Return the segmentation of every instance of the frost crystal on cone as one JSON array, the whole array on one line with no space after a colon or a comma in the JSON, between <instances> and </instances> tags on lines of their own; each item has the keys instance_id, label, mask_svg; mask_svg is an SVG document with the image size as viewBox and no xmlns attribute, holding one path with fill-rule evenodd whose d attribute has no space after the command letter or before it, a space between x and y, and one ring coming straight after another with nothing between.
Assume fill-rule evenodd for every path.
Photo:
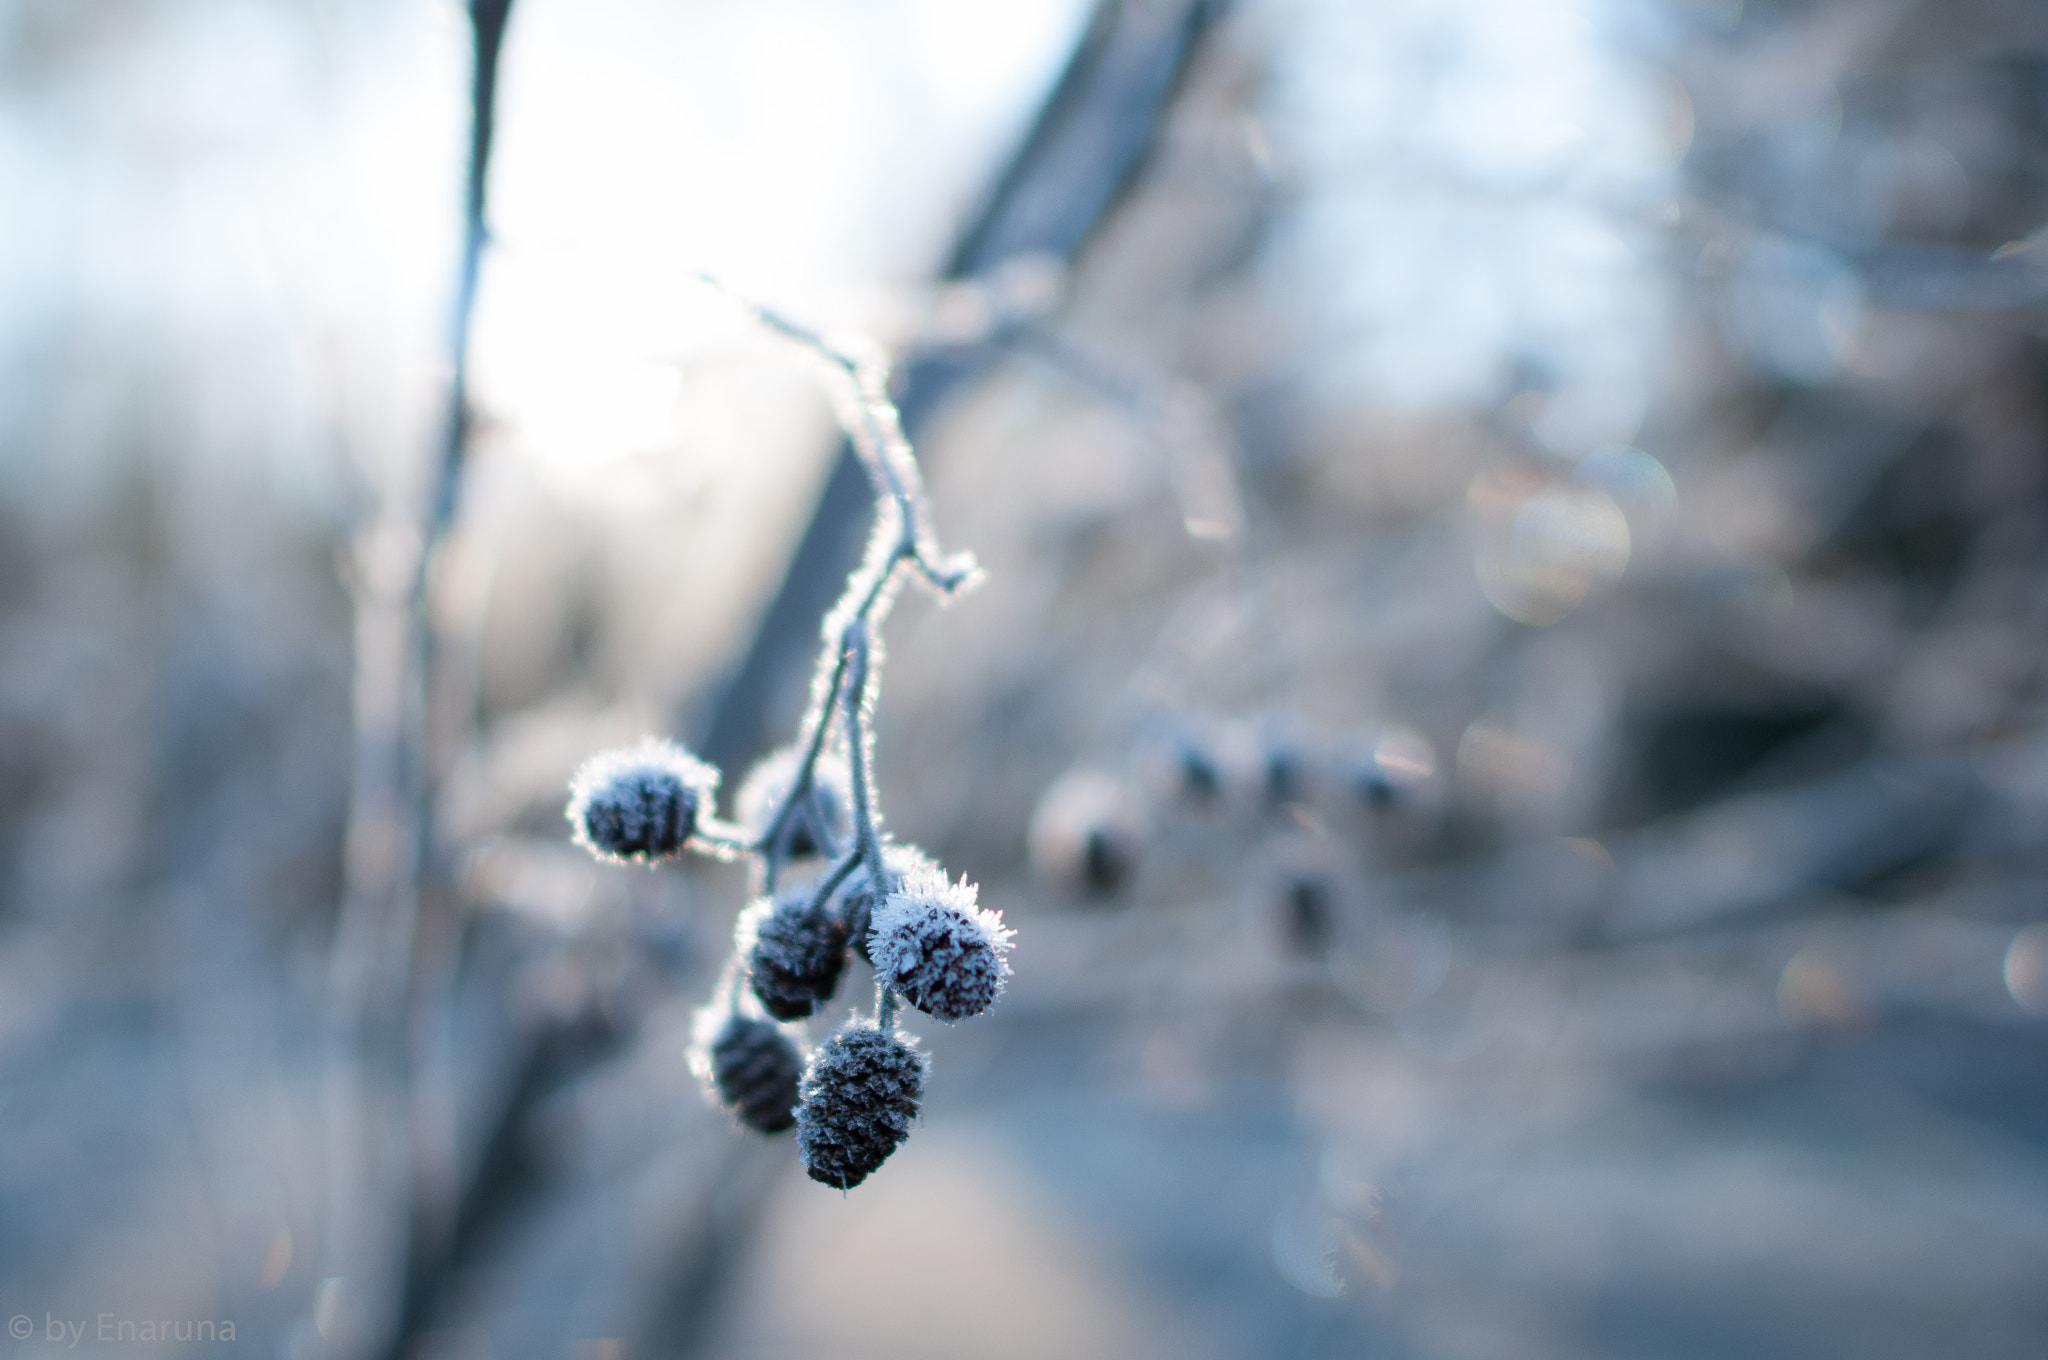
<instances>
[{"instance_id":1,"label":"frost crystal on cone","mask_svg":"<svg viewBox=\"0 0 2048 1360\"><path fill-rule=\"evenodd\" d=\"M695 830L698 814L711 806L720 772L672 742L650 739L637 747L600 754L584 764L573 779L566 815L573 825L575 841L603 860L650 862L678 855Z\"/></svg>"},{"instance_id":2,"label":"frost crystal on cone","mask_svg":"<svg viewBox=\"0 0 2048 1360\"><path fill-rule=\"evenodd\" d=\"M777 1133L794 1124L802 1059L795 1046L777 1024L752 1017L732 1015L709 1046L708 1072L719 1100L749 1126L763 1133Z\"/></svg>"},{"instance_id":3,"label":"frost crystal on cone","mask_svg":"<svg viewBox=\"0 0 2048 1360\"><path fill-rule=\"evenodd\" d=\"M741 929L751 928L754 940L747 954L750 983L756 996L769 1014L784 1021L806 1017L833 995L845 963L847 936L843 925L825 905L812 906L808 887L799 887L771 902L764 899L750 907Z\"/></svg>"},{"instance_id":4,"label":"frost crystal on cone","mask_svg":"<svg viewBox=\"0 0 2048 1360\"><path fill-rule=\"evenodd\" d=\"M1011 971L1005 959L1013 935L997 914L978 908L973 885L949 883L942 872L932 868L909 875L874 914L869 944L876 975L918 1010L948 1023L986 1012L994 1003Z\"/></svg>"},{"instance_id":5,"label":"frost crystal on cone","mask_svg":"<svg viewBox=\"0 0 2048 1360\"><path fill-rule=\"evenodd\" d=\"M920 1108L929 1059L901 1035L886 1034L872 1022L855 1019L842 1026L814 1054L802 1080L796 1118L798 1144L805 1169L812 1179L843 1190L858 1184L884 1162L905 1137Z\"/></svg>"}]
</instances>

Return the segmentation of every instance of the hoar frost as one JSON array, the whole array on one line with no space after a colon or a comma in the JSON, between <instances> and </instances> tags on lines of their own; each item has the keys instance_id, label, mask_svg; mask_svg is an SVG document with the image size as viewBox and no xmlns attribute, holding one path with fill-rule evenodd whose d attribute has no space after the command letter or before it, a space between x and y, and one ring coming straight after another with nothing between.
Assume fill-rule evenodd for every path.
<instances>
[{"instance_id":1,"label":"hoar frost","mask_svg":"<svg viewBox=\"0 0 2048 1360\"><path fill-rule=\"evenodd\" d=\"M948 1023L984 1013L994 1004L1011 972L1006 959L1013 935L997 914L977 907L975 887L967 882L950 883L939 869L920 869L906 877L873 915L869 939L869 952L878 977L918 1010Z\"/></svg>"}]
</instances>

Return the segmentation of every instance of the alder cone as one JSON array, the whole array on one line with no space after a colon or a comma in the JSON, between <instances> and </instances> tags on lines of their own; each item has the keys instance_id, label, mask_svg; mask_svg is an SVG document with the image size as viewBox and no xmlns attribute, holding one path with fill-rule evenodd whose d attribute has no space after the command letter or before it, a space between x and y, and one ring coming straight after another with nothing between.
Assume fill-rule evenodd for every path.
<instances>
[{"instance_id":1,"label":"alder cone","mask_svg":"<svg viewBox=\"0 0 2048 1360\"><path fill-rule=\"evenodd\" d=\"M854 1020L841 1027L814 1054L802 1080L796 1118L798 1144L806 1173L818 1182L844 1190L858 1184L882 1164L906 1136L920 1108L929 1059L901 1035L886 1034L870 1021Z\"/></svg>"},{"instance_id":2,"label":"alder cone","mask_svg":"<svg viewBox=\"0 0 2048 1360\"><path fill-rule=\"evenodd\" d=\"M811 904L808 889L798 890L759 915L755 930L755 939L748 956L749 981L761 1005L776 1019L789 1020L807 1017L834 994L846 962L847 935L843 924L822 905Z\"/></svg>"},{"instance_id":3,"label":"alder cone","mask_svg":"<svg viewBox=\"0 0 2048 1360\"><path fill-rule=\"evenodd\" d=\"M603 860L650 863L679 855L694 832L700 811L710 808L719 776L717 771L672 742L650 740L635 748L604 753L585 763L571 782L571 800L566 810L576 842Z\"/></svg>"},{"instance_id":4,"label":"alder cone","mask_svg":"<svg viewBox=\"0 0 2048 1360\"><path fill-rule=\"evenodd\" d=\"M710 1072L720 1101L735 1112L744 1123L762 1133L778 1133L794 1125L802 1061L794 1045L778 1025L765 1020L735 1015L724 1026L710 1048Z\"/></svg>"}]
</instances>

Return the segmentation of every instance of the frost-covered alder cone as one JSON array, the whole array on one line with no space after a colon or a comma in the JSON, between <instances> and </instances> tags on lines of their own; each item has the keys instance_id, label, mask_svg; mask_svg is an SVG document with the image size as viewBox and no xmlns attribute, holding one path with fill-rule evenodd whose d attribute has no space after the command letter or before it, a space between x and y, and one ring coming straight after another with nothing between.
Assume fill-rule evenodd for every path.
<instances>
[{"instance_id":1,"label":"frost-covered alder cone","mask_svg":"<svg viewBox=\"0 0 2048 1360\"><path fill-rule=\"evenodd\" d=\"M735 1014L727 1020L709 1047L709 1075L720 1102L751 1127L763 1133L777 1133L794 1124L802 1062L799 1052L781 1027L769 1021Z\"/></svg>"},{"instance_id":2,"label":"frost-covered alder cone","mask_svg":"<svg viewBox=\"0 0 2048 1360\"><path fill-rule=\"evenodd\" d=\"M851 945L864 961L871 961L869 946L872 915L877 896L867 866L863 863L851 872L834 895L835 911L844 925ZM890 844L883 847L883 868L888 881L882 896L897 884L919 872L940 872L938 863L913 845Z\"/></svg>"},{"instance_id":3,"label":"frost-covered alder cone","mask_svg":"<svg viewBox=\"0 0 2048 1360\"><path fill-rule=\"evenodd\" d=\"M976 906L976 888L964 881L950 884L941 870L924 868L906 877L874 913L869 940L870 956L878 977L918 1010L948 1023L981 1014L993 1005L1011 971L1006 960L1013 933L1003 925L999 915Z\"/></svg>"},{"instance_id":4,"label":"frost-covered alder cone","mask_svg":"<svg viewBox=\"0 0 2048 1360\"><path fill-rule=\"evenodd\" d=\"M799 1150L806 1171L812 1179L844 1190L858 1184L883 1163L904 1139L920 1108L929 1059L901 1034L885 1033L871 1021L856 1018L844 1025L814 1052L802 1079L796 1121Z\"/></svg>"},{"instance_id":5,"label":"frost-covered alder cone","mask_svg":"<svg viewBox=\"0 0 2048 1360\"><path fill-rule=\"evenodd\" d=\"M1302 958L1320 958L1326 954L1342 932L1345 907L1347 873L1344 858L1330 840L1304 833L1269 841L1262 895L1283 947Z\"/></svg>"},{"instance_id":6,"label":"frost-covered alder cone","mask_svg":"<svg viewBox=\"0 0 2048 1360\"><path fill-rule=\"evenodd\" d=\"M1136 762L1141 777L1162 803L1179 804L1195 810L1214 809L1223 799L1225 773L1216 735L1207 725L1188 717L1168 717L1154 723L1140 741Z\"/></svg>"},{"instance_id":7,"label":"frost-covered alder cone","mask_svg":"<svg viewBox=\"0 0 2048 1360\"><path fill-rule=\"evenodd\" d=\"M782 859L799 859L833 852L849 843L853 834L852 798L849 769L843 760L822 756L814 765L806 796L785 822L769 852ZM801 767L802 753L794 747L784 747L763 758L748 773L735 799L735 816L752 840L760 841L792 788Z\"/></svg>"},{"instance_id":8,"label":"frost-covered alder cone","mask_svg":"<svg viewBox=\"0 0 2048 1360\"><path fill-rule=\"evenodd\" d=\"M741 930L751 931L752 943L746 954L749 978L754 993L769 1014L785 1021L808 1016L834 993L845 964L848 939L844 926L826 904L813 904L811 889L799 885L771 900L763 899L750 906Z\"/></svg>"},{"instance_id":9,"label":"frost-covered alder cone","mask_svg":"<svg viewBox=\"0 0 2048 1360\"><path fill-rule=\"evenodd\" d=\"M1062 777L1044 791L1027 834L1032 867L1042 876L1074 892L1100 897L1114 894L1136 869L1145 832L1143 820L1122 781L1101 772L1076 771Z\"/></svg>"},{"instance_id":10,"label":"frost-covered alder cone","mask_svg":"<svg viewBox=\"0 0 2048 1360\"><path fill-rule=\"evenodd\" d=\"M699 813L711 809L720 773L673 742L650 739L633 748L603 753L587 761L574 776L566 814L574 829L574 840L597 856L606 860L650 862L678 855L695 830Z\"/></svg>"},{"instance_id":11,"label":"frost-covered alder cone","mask_svg":"<svg viewBox=\"0 0 2048 1360\"><path fill-rule=\"evenodd\" d=\"M1344 778L1360 807L1380 818L1406 822L1413 830L1424 830L1441 811L1446 794L1434 747L1425 737L1407 728L1391 727L1355 734L1346 744L1339 761Z\"/></svg>"},{"instance_id":12,"label":"frost-covered alder cone","mask_svg":"<svg viewBox=\"0 0 2048 1360\"><path fill-rule=\"evenodd\" d=\"M1306 801L1310 778L1310 764L1306 741L1298 734L1281 725L1268 724L1252 738L1261 802L1270 811Z\"/></svg>"}]
</instances>

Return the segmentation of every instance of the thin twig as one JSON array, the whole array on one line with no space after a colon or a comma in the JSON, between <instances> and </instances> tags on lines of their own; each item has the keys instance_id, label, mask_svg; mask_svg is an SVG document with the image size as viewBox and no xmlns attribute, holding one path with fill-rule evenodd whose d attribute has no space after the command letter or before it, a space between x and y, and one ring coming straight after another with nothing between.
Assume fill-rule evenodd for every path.
<instances>
[{"instance_id":1,"label":"thin twig","mask_svg":"<svg viewBox=\"0 0 2048 1360\"><path fill-rule=\"evenodd\" d=\"M979 582L981 572L970 554L945 555L935 539L914 452L903 432L900 414L888 393L888 368L882 361L832 343L816 331L734 292L707 273L697 277L748 311L761 325L805 347L833 379L841 423L868 476L878 506L863 559L824 621L822 643L814 669L812 704L798 729L806 734L796 772L763 833L750 847L767 861L766 882L774 882L779 837L810 791L836 712L844 701L842 723L851 771L857 852L878 891L887 884L870 773L867 718L874 701L875 633L891 606L905 566L912 568L943 599L951 599Z\"/></svg>"},{"instance_id":2,"label":"thin twig","mask_svg":"<svg viewBox=\"0 0 2048 1360\"><path fill-rule=\"evenodd\" d=\"M409 1119L406 1019L421 889L434 861L431 845L433 796L426 700L433 668L434 641L428 603L435 565L454 516L469 430L468 375L470 335L486 228L486 192L493 135L497 66L513 0L471 0L474 45L471 136L466 166L463 240L449 336L452 379L443 434L427 490L412 515L388 502L379 525L359 543L356 574L355 751L343 889L327 975L328 1037L324 1098L328 1123L322 1275L343 1280L350 1326L341 1344L368 1345L398 1308L388 1271L377 1268L378 1237L400 1233L412 1221L408 1142L385 1148L370 1108L382 1096L394 1102L397 1128Z\"/></svg>"}]
</instances>

